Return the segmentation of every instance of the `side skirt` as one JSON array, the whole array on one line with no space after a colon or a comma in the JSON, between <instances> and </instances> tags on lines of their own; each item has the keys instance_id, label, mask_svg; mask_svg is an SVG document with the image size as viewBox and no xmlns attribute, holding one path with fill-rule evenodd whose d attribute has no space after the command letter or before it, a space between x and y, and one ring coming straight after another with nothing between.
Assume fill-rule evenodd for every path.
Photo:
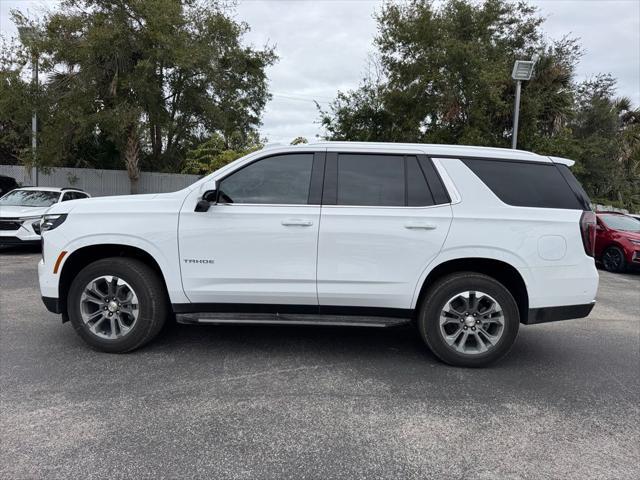
<instances>
[{"instance_id":1,"label":"side skirt","mask_svg":"<svg viewBox=\"0 0 640 480\"><path fill-rule=\"evenodd\" d=\"M184 324L257 324L302 325L348 326L371 327L388 327L410 323L412 316L412 310L380 308L356 307L289 305L237 304L174 304L173 306L177 321Z\"/></svg>"},{"instance_id":2,"label":"side skirt","mask_svg":"<svg viewBox=\"0 0 640 480\"><path fill-rule=\"evenodd\" d=\"M354 326L354 327L390 327L409 323L410 319L387 317L374 317L322 315L290 314L215 313L200 313L176 314L177 323L188 324L255 324L296 325Z\"/></svg>"}]
</instances>

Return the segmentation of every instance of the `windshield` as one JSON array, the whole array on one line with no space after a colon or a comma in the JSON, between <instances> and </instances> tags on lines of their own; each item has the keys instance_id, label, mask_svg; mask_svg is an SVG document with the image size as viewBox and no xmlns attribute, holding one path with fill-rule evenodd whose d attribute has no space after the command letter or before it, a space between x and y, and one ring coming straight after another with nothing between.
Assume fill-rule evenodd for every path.
<instances>
[{"instance_id":1,"label":"windshield","mask_svg":"<svg viewBox=\"0 0 640 480\"><path fill-rule=\"evenodd\" d=\"M609 228L617 230L633 232L640 232L640 221L633 218L633 217L622 215L601 215L600 217Z\"/></svg>"},{"instance_id":2,"label":"windshield","mask_svg":"<svg viewBox=\"0 0 640 480\"><path fill-rule=\"evenodd\" d=\"M13 190L1 198L0 199L0 206L15 206L38 207L48 207L56 203L59 197L59 192L51 191L25 190Z\"/></svg>"}]
</instances>

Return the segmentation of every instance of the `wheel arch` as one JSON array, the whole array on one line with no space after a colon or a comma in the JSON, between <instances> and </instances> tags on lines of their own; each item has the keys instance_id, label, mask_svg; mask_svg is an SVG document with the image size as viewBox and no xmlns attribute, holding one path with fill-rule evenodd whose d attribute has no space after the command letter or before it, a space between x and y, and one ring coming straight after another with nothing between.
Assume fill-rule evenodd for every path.
<instances>
[{"instance_id":1,"label":"wheel arch","mask_svg":"<svg viewBox=\"0 0 640 480\"><path fill-rule=\"evenodd\" d=\"M625 247L615 240L611 240L603 247L602 247L599 259L601 259L605 251L610 248L615 247L621 250L626 259L626 251Z\"/></svg>"},{"instance_id":2,"label":"wheel arch","mask_svg":"<svg viewBox=\"0 0 640 480\"><path fill-rule=\"evenodd\" d=\"M425 279L420 289L416 304L416 312L419 311L420 305L424 301L428 289L440 279L447 275L458 272L473 272L483 274L495 279L505 286L513 296L517 303L521 322L525 322L528 316L529 306L529 298L525 280L517 269L512 265L504 261L491 258L475 257L468 257L449 260L439 264L431 270Z\"/></svg>"},{"instance_id":3,"label":"wheel arch","mask_svg":"<svg viewBox=\"0 0 640 480\"><path fill-rule=\"evenodd\" d=\"M76 275L88 264L101 259L112 257L117 257L134 258L144 263L150 267L159 275L165 290L165 293L169 299L166 280L165 276L158 262L150 253L139 247L122 244L111 243L107 244L98 244L90 245L79 248L71 253L64 261L60 274L59 287L59 300L64 322L68 320L67 311L67 298L70 286Z\"/></svg>"}]
</instances>

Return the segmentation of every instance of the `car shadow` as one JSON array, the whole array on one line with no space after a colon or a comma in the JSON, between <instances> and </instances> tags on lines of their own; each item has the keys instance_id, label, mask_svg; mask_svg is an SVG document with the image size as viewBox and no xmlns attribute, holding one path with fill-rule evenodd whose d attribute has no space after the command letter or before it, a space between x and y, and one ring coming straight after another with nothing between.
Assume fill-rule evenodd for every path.
<instances>
[{"instance_id":1,"label":"car shadow","mask_svg":"<svg viewBox=\"0 0 640 480\"><path fill-rule=\"evenodd\" d=\"M238 358L266 355L270 358L286 358L297 357L301 360L312 358L326 362L334 361L385 368L393 367L423 370L434 367L459 370L440 361L425 345L417 329L413 324L386 328L286 325L186 325L173 322L164 328L159 337L139 352L150 352L163 353L179 351L181 356L185 353L201 360L214 352ZM488 367L492 369L519 368L528 365L539 367L540 361L535 350L540 348L540 341L534 327L521 326L520 333L512 349L503 359ZM544 356L557 354L572 363L571 353L564 344L555 352L550 352L551 347L544 348Z\"/></svg>"}]
</instances>

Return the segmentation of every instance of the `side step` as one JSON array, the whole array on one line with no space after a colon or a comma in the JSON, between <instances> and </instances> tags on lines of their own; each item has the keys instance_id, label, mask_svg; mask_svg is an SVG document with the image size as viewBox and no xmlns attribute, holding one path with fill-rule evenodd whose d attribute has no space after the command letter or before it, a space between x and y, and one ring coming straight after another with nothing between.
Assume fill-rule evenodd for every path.
<instances>
[{"instance_id":1,"label":"side step","mask_svg":"<svg viewBox=\"0 0 640 480\"><path fill-rule=\"evenodd\" d=\"M411 319L405 318L361 316L349 315L342 315L293 314L263 313L221 313L204 312L200 313L184 313L175 315L178 323L185 324L266 324L289 325L314 325L337 326L380 327L390 327L409 323Z\"/></svg>"}]
</instances>

